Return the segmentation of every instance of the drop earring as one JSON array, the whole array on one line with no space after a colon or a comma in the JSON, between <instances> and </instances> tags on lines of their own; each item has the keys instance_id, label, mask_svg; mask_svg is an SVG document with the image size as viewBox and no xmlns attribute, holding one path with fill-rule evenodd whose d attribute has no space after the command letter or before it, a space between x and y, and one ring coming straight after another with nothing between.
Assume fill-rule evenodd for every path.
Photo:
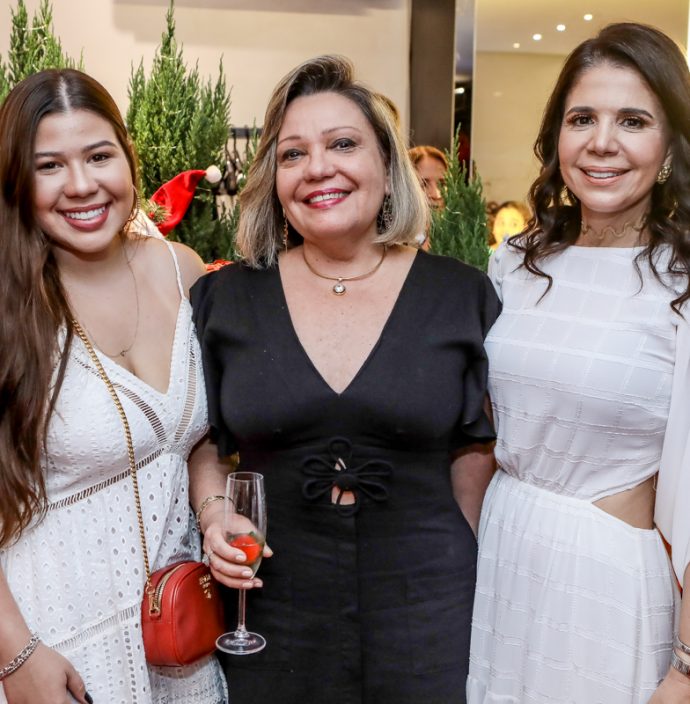
<instances>
[{"instance_id":1,"label":"drop earring","mask_svg":"<svg viewBox=\"0 0 690 704\"><path fill-rule=\"evenodd\" d=\"M381 234L385 233L390 227L392 222L393 216L392 198L388 193L384 197L381 207L377 216L377 232Z\"/></svg>"},{"instance_id":2,"label":"drop earring","mask_svg":"<svg viewBox=\"0 0 690 704\"><path fill-rule=\"evenodd\" d=\"M133 195L134 195L132 208L130 214L125 223L124 228L126 231L130 225L134 222L138 215L141 209L141 198L139 193L135 185L133 185Z\"/></svg>"},{"instance_id":3,"label":"drop earring","mask_svg":"<svg viewBox=\"0 0 690 704\"><path fill-rule=\"evenodd\" d=\"M656 180L657 183L661 185L665 183L671 175L672 169L670 162L663 165L659 171Z\"/></svg>"},{"instance_id":4,"label":"drop earring","mask_svg":"<svg viewBox=\"0 0 690 704\"><path fill-rule=\"evenodd\" d=\"M282 212L283 218L283 227L282 231L283 235L283 247L285 252L287 252L288 247L289 231L289 227L286 215L284 210L284 208Z\"/></svg>"}]
</instances>

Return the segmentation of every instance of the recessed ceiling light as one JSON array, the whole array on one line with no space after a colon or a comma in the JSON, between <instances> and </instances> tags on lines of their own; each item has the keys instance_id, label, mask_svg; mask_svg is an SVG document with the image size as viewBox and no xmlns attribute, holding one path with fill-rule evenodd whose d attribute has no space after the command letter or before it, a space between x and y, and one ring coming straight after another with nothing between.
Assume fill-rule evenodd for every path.
<instances>
[{"instance_id":1,"label":"recessed ceiling light","mask_svg":"<svg viewBox=\"0 0 690 704\"><path fill-rule=\"evenodd\" d=\"M542 39L542 35L539 33L535 33L532 37L534 41L539 41Z\"/></svg>"},{"instance_id":2,"label":"recessed ceiling light","mask_svg":"<svg viewBox=\"0 0 690 704\"><path fill-rule=\"evenodd\" d=\"M465 93L465 88L461 86L455 89L455 94L456 94L460 95Z\"/></svg>"},{"instance_id":3,"label":"recessed ceiling light","mask_svg":"<svg viewBox=\"0 0 690 704\"><path fill-rule=\"evenodd\" d=\"M516 42L512 44L514 49L519 49L521 45L520 44L519 42Z\"/></svg>"},{"instance_id":4,"label":"recessed ceiling light","mask_svg":"<svg viewBox=\"0 0 690 704\"><path fill-rule=\"evenodd\" d=\"M564 24L558 24L556 27L557 31L562 32L566 30L566 25Z\"/></svg>"},{"instance_id":5,"label":"recessed ceiling light","mask_svg":"<svg viewBox=\"0 0 690 704\"><path fill-rule=\"evenodd\" d=\"M590 21L593 19L593 15L589 13L588 13L584 15L583 18L586 21Z\"/></svg>"}]
</instances>

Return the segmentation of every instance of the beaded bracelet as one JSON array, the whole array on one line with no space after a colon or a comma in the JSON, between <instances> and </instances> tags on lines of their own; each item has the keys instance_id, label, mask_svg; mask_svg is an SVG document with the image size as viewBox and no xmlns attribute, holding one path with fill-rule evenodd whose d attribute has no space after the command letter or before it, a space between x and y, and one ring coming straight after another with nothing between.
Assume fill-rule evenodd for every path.
<instances>
[{"instance_id":1,"label":"beaded bracelet","mask_svg":"<svg viewBox=\"0 0 690 704\"><path fill-rule=\"evenodd\" d=\"M26 662L33 653L38 645L40 641L39 637L37 633L32 633L29 641L16 657L0 670L0 681L1 681L13 673Z\"/></svg>"},{"instance_id":2,"label":"beaded bracelet","mask_svg":"<svg viewBox=\"0 0 690 704\"><path fill-rule=\"evenodd\" d=\"M201 529L200 519L203 512L212 502L219 500L224 500L226 496L220 495L212 495L206 497L202 502L196 514L196 518L197 526L200 532L202 532Z\"/></svg>"}]
</instances>

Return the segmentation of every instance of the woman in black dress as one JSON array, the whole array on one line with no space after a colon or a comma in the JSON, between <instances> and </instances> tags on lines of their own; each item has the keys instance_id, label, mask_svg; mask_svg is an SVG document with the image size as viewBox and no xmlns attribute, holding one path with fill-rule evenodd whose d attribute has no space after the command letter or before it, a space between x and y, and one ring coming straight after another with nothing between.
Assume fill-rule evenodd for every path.
<instances>
[{"instance_id":1,"label":"woman in black dress","mask_svg":"<svg viewBox=\"0 0 690 704\"><path fill-rule=\"evenodd\" d=\"M497 314L497 302L488 278L473 268L402 245L424 229L428 208L388 109L372 92L353 80L351 64L343 58L325 56L300 65L278 84L268 108L261 142L243 193L239 245L244 260L202 279L192 293L204 361L213 441L199 448L192 466L192 505L199 511L205 551L217 579L230 587L249 589L247 611L251 628L267 638L266 650L248 657L225 657L232 704L412 704L464 703L476 556L475 532L482 497L492 469L492 429L483 409L487 369L482 340ZM261 565L261 579L246 579L238 551L225 543L221 529L222 503L206 499L223 493L226 469L214 459L239 451L241 467L265 474L272 556Z\"/></svg>"}]
</instances>

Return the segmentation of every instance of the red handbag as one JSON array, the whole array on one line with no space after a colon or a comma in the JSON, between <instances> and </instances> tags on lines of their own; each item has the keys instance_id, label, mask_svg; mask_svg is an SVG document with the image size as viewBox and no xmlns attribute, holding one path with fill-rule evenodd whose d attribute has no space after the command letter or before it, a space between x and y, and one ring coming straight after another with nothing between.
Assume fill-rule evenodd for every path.
<instances>
[{"instance_id":1,"label":"red handbag","mask_svg":"<svg viewBox=\"0 0 690 704\"><path fill-rule=\"evenodd\" d=\"M141 616L143 638L147 663L170 666L189 664L212 653L216 649L215 641L225 630L223 607L218 588L208 568L202 562L184 561L168 566L153 573L150 578L150 587L142 602Z\"/></svg>"},{"instance_id":2,"label":"red handbag","mask_svg":"<svg viewBox=\"0 0 690 704\"><path fill-rule=\"evenodd\" d=\"M78 322L74 319L73 328L84 344L99 374L105 383L121 417L127 445L130 473L132 479L146 578L144 595L141 608L142 633L145 653L147 662L153 665L174 666L186 665L212 653L216 648L215 641L225 630L223 608L218 587L207 566L200 562L192 561L181 561L151 573L145 534L137 476L134 450L128 420L115 390L100 362L88 338Z\"/></svg>"}]
</instances>

